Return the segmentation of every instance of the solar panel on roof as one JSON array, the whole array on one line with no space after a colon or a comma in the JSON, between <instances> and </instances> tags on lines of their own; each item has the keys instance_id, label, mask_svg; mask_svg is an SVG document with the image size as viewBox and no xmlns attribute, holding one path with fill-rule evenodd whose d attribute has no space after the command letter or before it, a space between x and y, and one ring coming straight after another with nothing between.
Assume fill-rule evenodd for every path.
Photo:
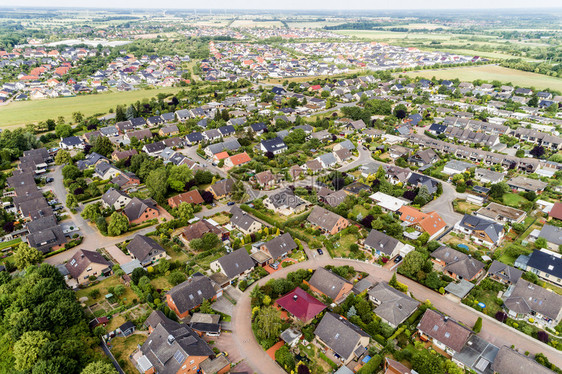
<instances>
[{"instance_id":1,"label":"solar panel on roof","mask_svg":"<svg viewBox=\"0 0 562 374\"><path fill-rule=\"evenodd\" d=\"M173 357L180 365L185 359L185 355L179 350L175 352Z\"/></svg>"}]
</instances>

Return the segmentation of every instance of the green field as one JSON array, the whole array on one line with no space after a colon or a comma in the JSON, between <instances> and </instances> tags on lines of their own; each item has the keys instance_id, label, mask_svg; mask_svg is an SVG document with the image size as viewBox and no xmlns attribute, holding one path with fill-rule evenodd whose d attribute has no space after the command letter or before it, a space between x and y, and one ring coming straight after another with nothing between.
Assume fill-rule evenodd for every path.
<instances>
[{"instance_id":1,"label":"green field","mask_svg":"<svg viewBox=\"0 0 562 374\"><path fill-rule=\"evenodd\" d=\"M8 104L0 107L0 127L14 127L45 120L50 118L55 119L61 116L69 119L74 112L81 112L87 116L92 115L97 113L106 114L110 108L114 108L118 105L128 105L144 98L150 99L160 93L176 93L185 87L173 87L169 88L138 90L124 92L113 92L96 94L84 95L74 97L14 102Z\"/></svg>"},{"instance_id":2,"label":"green field","mask_svg":"<svg viewBox=\"0 0 562 374\"><path fill-rule=\"evenodd\" d=\"M433 70L413 71L403 73L412 77L421 77L430 79L435 76L438 79L453 79L457 78L462 81L473 81L479 79L489 81L497 80L506 83L510 83L517 86L532 87L543 89L549 88L553 90L562 91L562 79L539 74L521 71L502 67L495 65L486 65L482 66L472 66Z\"/></svg>"}]
</instances>

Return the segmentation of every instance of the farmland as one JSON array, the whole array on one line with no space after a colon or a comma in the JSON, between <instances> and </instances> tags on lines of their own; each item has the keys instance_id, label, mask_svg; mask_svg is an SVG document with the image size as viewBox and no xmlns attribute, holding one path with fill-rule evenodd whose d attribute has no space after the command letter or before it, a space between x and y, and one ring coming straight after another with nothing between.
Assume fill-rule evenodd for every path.
<instances>
[{"instance_id":1,"label":"farmland","mask_svg":"<svg viewBox=\"0 0 562 374\"><path fill-rule=\"evenodd\" d=\"M137 90L125 92L114 92L91 95L86 95L67 98L60 98L43 100L12 102L6 105L0 106L0 127L15 127L48 119L50 118L55 119L62 116L68 119L75 112L82 112L86 117L98 113L105 114L109 109L121 104L129 104L145 98L149 99L155 96L159 93L175 93L181 90L182 86L173 88L166 88L146 90Z\"/></svg>"},{"instance_id":2,"label":"farmland","mask_svg":"<svg viewBox=\"0 0 562 374\"><path fill-rule=\"evenodd\" d=\"M453 79L457 78L462 81L473 81L479 79L487 81L492 81L496 80L501 82L510 83L517 86L530 87L541 89L549 88L553 90L562 91L562 79L534 73L520 71L493 65L487 65L483 66L479 66L461 67L445 69L417 71L412 71L404 74L413 77L421 77L430 79L434 77L438 79Z\"/></svg>"}]
</instances>

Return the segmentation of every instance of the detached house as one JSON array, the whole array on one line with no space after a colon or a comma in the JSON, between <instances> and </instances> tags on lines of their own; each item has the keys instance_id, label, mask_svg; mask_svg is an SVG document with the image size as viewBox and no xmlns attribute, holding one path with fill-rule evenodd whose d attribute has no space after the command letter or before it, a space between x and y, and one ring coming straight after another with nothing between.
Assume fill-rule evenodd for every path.
<instances>
[{"instance_id":1,"label":"detached house","mask_svg":"<svg viewBox=\"0 0 562 374\"><path fill-rule=\"evenodd\" d=\"M234 279L249 274L255 265L254 260L249 255L246 249L243 247L223 256L210 264L211 271L222 273L228 282L230 282Z\"/></svg>"},{"instance_id":2,"label":"detached house","mask_svg":"<svg viewBox=\"0 0 562 374\"><path fill-rule=\"evenodd\" d=\"M233 206L230 212L232 215L230 221L231 224L239 230L245 235L257 232L261 229L263 225L257 220L252 216L237 206Z\"/></svg>"},{"instance_id":3,"label":"detached house","mask_svg":"<svg viewBox=\"0 0 562 374\"><path fill-rule=\"evenodd\" d=\"M472 215L465 214L461 221L457 222L454 227L454 231L470 235L471 240L478 244L491 248L498 246L504 238L504 226L495 222Z\"/></svg>"},{"instance_id":4,"label":"detached house","mask_svg":"<svg viewBox=\"0 0 562 374\"><path fill-rule=\"evenodd\" d=\"M364 247L372 251L377 257L384 256L392 258L398 255L400 251L404 246L404 244L398 240L386 234L376 230L372 229L367 237L364 241Z\"/></svg>"},{"instance_id":5,"label":"detached house","mask_svg":"<svg viewBox=\"0 0 562 374\"><path fill-rule=\"evenodd\" d=\"M264 243L260 246L260 250L272 257L271 258L270 262L274 262L284 258L294 250L298 248L298 246L295 242L292 237L289 233L285 233L281 235L274 238L269 241Z\"/></svg>"},{"instance_id":6,"label":"detached house","mask_svg":"<svg viewBox=\"0 0 562 374\"><path fill-rule=\"evenodd\" d=\"M431 340L439 348L443 350L448 354L452 356L456 353L461 351L472 335L472 331L446 316L431 309L427 309L417 327L418 331L422 340Z\"/></svg>"},{"instance_id":7,"label":"detached house","mask_svg":"<svg viewBox=\"0 0 562 374\"><path fill-rule=\"evenodd\" d=\"M159 212L155 202L150 199L142 200L136 197L134 197L125 207L123 210L123 214L128 218L130 224L139 224L148 220L158 218L159 216Z\"/></svg>"},{"instance_id":8,"label":"detached house","mask_svg":"<svg viewBox=\"0 0 562 374\"><path fill-rule=\"evenodd\" d=\"M166 301L169 308L175 312L179 319L183 319L187 317L190 311L202 304L204 300L214 301L217 297L217 293L211 280L207 277L197 272L193 277L174 287L166 294Z\"/></svg>"},{"instance_id":9,"label":"detached house","mask_svg":"<svg viewBox=\"0 0 562 374\"><path fill-rule=\"evenodd\" d=\"M485 265L481 262L473 258L469 255L463 253L446 246L443 246L431 253L432 260L438 269L454 279L471 281L477 278L484 273L484 269Z\"/></svg>"},{"instance_id":10,"label":"detached house","mask_svg":"<svg viewBox=\"0 0 562 374\"><path fill-rule=\"evenodd\" d=\"M142 235L136 235L132 241L127 245L127 249L134 258L140 261L143 266L145 266L155 262L164 257L166 253L164 249L153 239L149 237Z\"/></svg>"},{"instance_id":11,"label":"detached house","mask_svg":"<svg viewBox=\"0 0 562 374\"><path fill-rule=\"evenodd\" d=\"M406 320L410 315L414 313L420 303L403 293L392 287L387 282L380 282L368 291L369 298L376 306L374 312L385 322L395 328Z\"/></svg>"},{"instance_id":12,"label":"detached house","mask_svg":"<svg viewBox=\"0 0 562 374\"><path fill-rule=\"evenodd\" d=\"M562 320L562 296L527 281L521 278L515 285L510 287L505 293L504 305L510 317L521 319L528 317L532 317L536 320L550 327L556 326Z\"/></svg>"},{"instance_id":13,"label":"detached house","mask_svg":"<svg viewBox=\"0 0 562 374\"><path fill-rule=\"evenodd\" d=\"M266 153L270 152L274 155L277 155L282 153L286 151L288 148L281 138L277 137L274 138L265 140L263 140L260 144L260 148L262 152Z\"/></svg>"},{"instance_id":14,"label":"detached house","mask_svg":"<svg viewBox=\"0 0 562 374\"><path fill-rule=\"evenodd\" d=\"M234 185L234 181L228 177L228 179L224 179L215 183L207 188L207 192L208 190L213 195L214 199L219 200L226 197L232 193Z\"/></svg>"},{"instance_id":15,"label":"detached house","mask_svg":"<svg viewBox=\"0 0 562 374\"><path fill-rule=\"evenodd\" d=\"M195 374L200 372L203 362L207 362L215 356L213 351L209 345L189 326L169 319L160 311L154 311L148 318L145 323L149 328L150 333L144 344L140 348L140 350L132 355L132 359L140 372L144 374L166 373L175 374Z\"/></svg>"},{"instance_id":16,"label":"detached house","mask_svg":"<svg viewBox=\"0 0 562 374\"><path fill-rule=\"evenodd\" d=\"M96 277L102 275L106 275L111 273L111 265L100 253L93 251L88 251L80 249L74 255L65 265L65 267L69 273L70 276L77 281L78 285L84 285L88 283L91 276Z\"/></svg>"},{"instance_id":17,"label":"detached house","mask_svg":"<svg viewBox=\"0 0 562 374\"><path fill-rule=\"evenodd\" d=\"M289 189L284 190L279 192L271 195L263 200L264 207L273 211L278 214L282 214L286 216L303 212L307 206L307 202L301 198L295 195L293 191Z\"/></svg>"},{"instance_id":18,"label":"detached house","mask_svg":"<svg viewBox=\"0 0 562 374\"><path fill-rule=\"evenodd\" d=\"M335 235L335 234L349 226L349 221L346 219L338 215L319 206L315 206L312 210L309 216L307 217L307 221L314 226L318 228L327 234L331 235Z\"/></svg>"},{"instance_id":19,"label":"detached house","mask_svg":"<svg viewBox=\"0 0 562 374\"><path fill-rule=\"evenodd\" d=\"M310 287L312 291L322 295L324 295L332 300L336 303L340 303L352 292L353 284L344 278L323 267L319 267L314 273L307 283Z\"/></svg>"},{"instance_id":20,"label":"detached house","mask_svg":"<svg viewBox=\"0 0 562 374\"><path fill-rule=\"evenodd\" d=\"M173 209L178 207L183 202L196 205L204 202L198 190L193 190L174 196L168 199L169 206Z\"/></svg>"},{"instance_id":21,"label":"detached house","mask_svg":"<svg viewBox=\"0 0 562 374\"><path fill-rule=\"evenodd\" d=\"M120 210L124 208L132 199L131 197L124 192L111 188L101 197L102 205L106 208L112 208L116 210Z\"/></svg>"},{"instance_id":22,"label":"detached house","mask_svg":"<svg viewBox=\"0 0 562 374\"><path fill-rule=\"evenodd\" d=\"M494 259L488 270L488 277L496 281L507 285L511 285L517 283L523 273L524 272L511 266L505 264Z\"/></svg>"},{"instance_id":23,"label":"detached house","mask_svg":"<svg viewBox=\"0 0 562 374\"><path fill-rule=\"evenodd\" d=\"M343 317L328 311L318 325L314 333L317 340L336 354L345 365L356 359L361 358L367 351L367 347L370 340L370 336L358 327Z\"/></svg>"}]
</instances>

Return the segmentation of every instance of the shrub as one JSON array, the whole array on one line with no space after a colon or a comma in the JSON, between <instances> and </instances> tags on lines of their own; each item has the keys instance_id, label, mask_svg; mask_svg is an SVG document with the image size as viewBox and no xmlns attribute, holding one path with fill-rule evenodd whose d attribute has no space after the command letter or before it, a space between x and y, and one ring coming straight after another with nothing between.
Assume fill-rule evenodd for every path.
<instances>
[{"instance_id":1,"label":"shrub","mask_svg":"<svg viewBox=\"0 0 562 374\"><path fill-rule=\"evenodd\" d=\"M479 316L475 323L473 327L473 331L476 333L479 333L481 331L482 327L482 318L480 317Z\"/></svg>"}]
</instances>

